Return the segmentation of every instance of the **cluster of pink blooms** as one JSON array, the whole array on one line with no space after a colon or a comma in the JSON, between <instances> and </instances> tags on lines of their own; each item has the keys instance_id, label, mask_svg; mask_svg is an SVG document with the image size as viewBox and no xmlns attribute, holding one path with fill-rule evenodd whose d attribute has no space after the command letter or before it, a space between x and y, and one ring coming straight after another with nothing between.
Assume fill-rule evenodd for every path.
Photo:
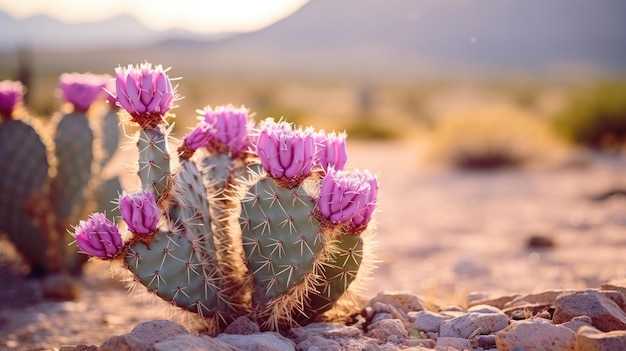
<instances>
[{"instance_id":1,"label":"cluster of pink blooms","mask_svg":"<svg viewBox=\"0 0 626 351\"><path fill-rule=\"evenodd\" d=\"M253 124L249 118L248 111L245 107L236 108L231 105L226 106L219 106L215 108L208 106L201 111L202 115L200 121L192 131L183 139L183 147L194 151L200 147L206 147L213 152L218 153L225 153L230 155L234 158L238 158L250 149L252 144L252 139L250 136L253 129Z\"/></svg>"},{"instance_id":2,"label":"cluster of pink blooms","mask_svg":"<svg viewBox=\"0 0 626 351\"><path fill-rule=\"evenodd\" d=\"M349 224L351 228L357 228L365 226L370 220L376 206L378 190L377 178L368 172L361 172L357 170L350 172L342 170L347 161L346 144L345 134L314 132L311 128L294 130L289 123L266 120L263 124L257 143L257 153L264 169L274 178L302 179L311 174L314 166L319 165L324 169L326 174L322 181L320 196L317 202L318 210L325 219L334 224Z\"/></svg>"},{"instance_id":3,"label":"cluster of pink blooms","mask_svg":"<svg viewBox=\"0 0 626 351\"><path fill-rule=\"evenodd\" d=\"M21 82L9 80L0 81L0 116L4 119L10 119L16 107L17 107L23 103L24 88Z\"/></svg>"},{"instance_id":4,"label":"cluster of pink blooms","mask_svg":"<svg viewBox=\"0 0 626 351\"><path fill-rule=\"evenodd\" d=\"M60 76L59 84L64 100L73 104L76 111L81 112L87 111L94 101L102 95L106 86L110 76L106 75L99 75L88 73L65 73Z\"/></svg>"},{"instance_id":5,"label":"cluster of pink blooms","mask_svg":"<svg viewBox=\"0 0 626 351\"><path fill-rule=\"evenodd\" d=\"M116 225L108 219L101 213L94 213L85 221L80 221L78 226L76 227L74 235L78 246L81 251L98 258L103 259L111 259L115 257L123 245L121 235ZM157 207L153 193L142 191L131 195L124 193L119 197L119 205L122 218L126 224L130 232L142 236L150 235L155 233L161 214Z\"/></svg>"}]
</instances>

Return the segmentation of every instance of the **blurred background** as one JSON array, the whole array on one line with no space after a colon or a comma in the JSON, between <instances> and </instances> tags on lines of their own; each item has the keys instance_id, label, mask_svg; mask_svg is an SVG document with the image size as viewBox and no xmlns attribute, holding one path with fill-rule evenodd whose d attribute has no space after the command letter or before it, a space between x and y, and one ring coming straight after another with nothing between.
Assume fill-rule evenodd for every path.
<instances>
[{"instance_id":1,"label":"blurred background","mask_svg":"<svg viewBox=\"0 0 626 351\"><path fill-rule=\"evenodd\" d=\"M64 72L114 73L114 67L147 61L172 68L169 76L179 77L180 108L176 109L178 129L195 122L196 110L207 105L244 104L260 118L271 116L327 129L347 130L352 138L414 138L416 133L435 130L439 121L450 116L484 115L482 108L503 108L521 116L522 122L551 124L561 136L576 141L612 147L624 139L624 115L605 126L614 132L582 137L577 129L587 116L562 116L582 113L582 107L567 111L573 99L601 97L605 102L578 102L582 104L625 104L623 79L626 71L626 4L618 0L555 0L551 1L453 0L316 0L229 1L227 5L220 1L181 0L156 6L148 1L109 1L105 3L65 0L52 3L41 0L14 1L0 0L0 78L19 79L28 86L27 104L31 113L44 117L58 110L59 100L55 92L59 75ZM612 91L608 97L597 89ZM444 127L449 135L454 127Z\"/></svg>"}]
</instances>

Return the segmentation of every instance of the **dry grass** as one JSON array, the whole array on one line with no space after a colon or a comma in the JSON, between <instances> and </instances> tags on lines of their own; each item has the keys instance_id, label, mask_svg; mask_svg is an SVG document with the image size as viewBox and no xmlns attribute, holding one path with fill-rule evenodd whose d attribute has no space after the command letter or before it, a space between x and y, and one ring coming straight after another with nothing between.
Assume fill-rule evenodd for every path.
<instances>
[{"instance_id":1,"label":"dry grass","mask_svg":"<svg viewBox=\"0 0 626 351\"><path fill-rule=\"evenodd\" d=\"M546 123L525 110L510 104L503 103L489 106L476 107L452 111L436 120L428 154L428 160L461 169L495 169L520 166L540 162L553 160L563 150L551 134Z\"/></svg>"}]
</instances>

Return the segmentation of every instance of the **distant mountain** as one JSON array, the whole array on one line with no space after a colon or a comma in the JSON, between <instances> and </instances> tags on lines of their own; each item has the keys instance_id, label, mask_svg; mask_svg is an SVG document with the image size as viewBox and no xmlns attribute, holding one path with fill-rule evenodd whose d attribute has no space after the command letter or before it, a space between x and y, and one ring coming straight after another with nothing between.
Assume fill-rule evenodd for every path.
<instances>
[{"instance_id":1,"label":"distant mountain","mask_svg":"<svg viewBox=\"0 0 626 351\"><path fill-rule=\"evenodd\" d=\"M60 69L91 69L98 64L107 68L114 64L149 61L175 67L182 74L220 74L225 73L274 75L278 74L338 77L342 75L360 79L385 76L413 78L428 75L437 77L466 75L505 74L564 77L575 75L626 73L626 0L315 0L311 0L295 13L261 30L229 36L220 40L183 31L153 32L129 16L122 16L98 23L69 25L44 17L37 17L18 21L0 12L0 31L12 35L0 35L0 47L6 47L8 37L27 38L31 46L57 52L41 58L41 64ZM75 61L69 62L64 48L70 46L78 50L71 53ZM108 45L126 46L115 50L101 49Z\"/></svg>"},{"instance_id":2,"label":"distant mountain","mask_svg":"<svg viewBox=\"0 0 626 351\"><path fill-rule=\"evenodd\" d=\"M39 50L88 49L107 47L127 47L139 45L144 46L165 40L178 39L205 41L225 37L198 34L180 29L175 29L164 31L154 31L144 25L131 15L122 15L96 22L68 23L46 16L41 15L20 19L14 18L5 12L0 11L0 41L0 50L5 51L24 46Z\"/></svg>"},{"instance_id":3,"label":"distant mountain","mask_svg":"<svg viewBox=\"0 0 626 351\"><path fill-rule=\"evenodd\" d=\"M260 31L240 35L214 44L208 55L214 59L244 66L256 64L277 65L283 68L322 70L333 68L337 71L374 72L394 72L401 75L407 72L436 70L445 72L453 67L467 71L533 71L571 68L575 69L626 70L626 2L621 0L420 0L312 0L294 14Z\"/></svg>"}]
</instances>

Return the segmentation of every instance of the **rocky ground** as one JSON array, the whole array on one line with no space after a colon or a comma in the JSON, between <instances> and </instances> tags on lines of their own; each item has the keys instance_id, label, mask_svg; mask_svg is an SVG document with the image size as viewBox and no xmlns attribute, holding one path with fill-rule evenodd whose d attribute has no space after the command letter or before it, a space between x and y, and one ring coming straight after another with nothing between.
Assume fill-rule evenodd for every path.
<instances>
[{"instance_id":1,"label":"rocky ground","mask_svg":"<svg viewBox=\"0 0 626 351\"><path fill-rule=\"evenodd\" d=\"M601 344L607 350L626 349L626 305L624 297L626 272L626 196L626 158L614 156L580 155L567 164L496 172L457 172L419 164L419 148L410 144L358 144L350 149L350 167L367 168L380 174L381 187L376 244L379 266L362 291L369 303L350 325L315 324L294 329L284 336L271 333L255 333L257 327L249 321L239 320L228 333L213 339L190 334L179 317L165 314L162 308L146 305L141 298L129 297L124 287L109 276L107 264L94 262L88 264L75 300L43 299L41 287L51 291L63 281L30 279L22 276L19 261L6 241L0 243L0 350L49 350L84 344L83 349L122 349L125 344L137 349L173 350L173 344L199 350L238 347L245 350L312 350L487 349L511 350L515 347L574 350Z\"/></svg>"}]
</instances>

